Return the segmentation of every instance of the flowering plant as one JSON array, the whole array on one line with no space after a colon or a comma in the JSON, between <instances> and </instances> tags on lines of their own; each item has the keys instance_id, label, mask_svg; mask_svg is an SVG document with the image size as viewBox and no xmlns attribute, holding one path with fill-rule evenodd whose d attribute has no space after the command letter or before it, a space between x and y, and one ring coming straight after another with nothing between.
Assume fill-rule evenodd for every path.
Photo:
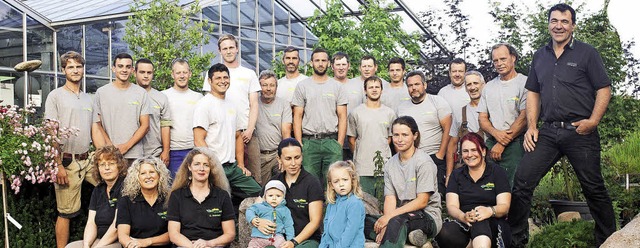
<instances>
[{"instance_id":1,"label":"flowering plant","mask_svg":"<svg viewBox=\"0 0 640 248\"><path fill-rule=\"evenodd\" d=\"M73 135L77 134L77 129L64 127L60 128L57 121L53 120L35 121L35 108L29 107L24 109L17 106L0 106L0 170L11 182L11 188L15 194L19 193L20 187L25 180L33 184L49 182L55 182L58 170L57 169L58 163L55 158L59 153L57 146L61 139L65 139Z\"/></svg>"}]
</instances>

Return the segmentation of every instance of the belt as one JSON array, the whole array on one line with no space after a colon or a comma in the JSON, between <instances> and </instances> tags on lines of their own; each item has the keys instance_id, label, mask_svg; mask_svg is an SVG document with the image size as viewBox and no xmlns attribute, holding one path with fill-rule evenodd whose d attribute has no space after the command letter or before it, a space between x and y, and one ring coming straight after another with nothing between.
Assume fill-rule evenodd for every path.
<instances>
[{"instance_id":1,"label":"belt","mask_svg":"<svg viewBox=\"0 0 640 248\"><path fill-rule=\"evenodd\" d=\"M77 154L63 153L61 158L72 159L75 157L76 160L84 160L88 159L89 155L88 152L86 152L81 154Z\"/></svg>"},{"instance_id":2,"label":"belt","mask_svg":"<svg viewBox=\"0 0 640 248\"><path fill-rule=\"evenodd\" d=\"M265 150L259 152L262 154L271 154L277 152L277 149L272 149L274 150Z\"/></svg>"},{"instance_id":3,"label":"belt","mask_svg":"<svg viewBox=\"0 0 640 248\"><path fill-rule=\"evenodd\" d=\"M301 136L305 139L337 139L338 137L337 133L320 133L318 134L304 134Z\"/></svg>"},{"instance_id":4,"label":"belt","mask_svg":"<svg viewBox=\"0 0 640 248\"><path fill-rule=\"evenodd\" d=\"M576 127L572 125L571 126L571 122L553 121L555 122L544 122L547 123L551 126L556 128L560 128L570 130L574 130L578 127Z\"/></svg>"}]
</instances>

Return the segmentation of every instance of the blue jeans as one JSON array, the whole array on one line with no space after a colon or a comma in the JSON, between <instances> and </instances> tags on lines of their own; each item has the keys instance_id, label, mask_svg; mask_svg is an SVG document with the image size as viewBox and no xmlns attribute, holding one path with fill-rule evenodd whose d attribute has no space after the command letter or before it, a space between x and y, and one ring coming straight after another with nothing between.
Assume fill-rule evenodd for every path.
<instances>
[{"instance_id":1,"label":"blue jeans","mask_svg":"<svg viewBox=\"0 0 640 248\"><path fill-rule=\"evenodd\" d=\"M538 140L534 151L525 153L515 175L512 198L508 220L513 233L512 244L516 247L522 247L528 240L528 225L527 220L530 214L531 201L535 188L555 163L563 156L567 156L578 179L590 210L596 224L594 232L598 246L604 242L616 229L615 218L611 199L605 187L600 165L600 139L597 130L587 135L580 135L576 131L555 127L544 122L539 131Z\"/></svg>"},{"instance_id":2,"label":"blue jeans","mask_svg":"<svg viewBox=\"0 0 640 248\"><path fill-rule=\"evenodd\" d=\"M175 176L179 168L183 161L186 156L192 149L186 149L182 150L170 150L170 162L168 168L171 174L171 178L175 178Z\"/></svg>"}]
</instances>

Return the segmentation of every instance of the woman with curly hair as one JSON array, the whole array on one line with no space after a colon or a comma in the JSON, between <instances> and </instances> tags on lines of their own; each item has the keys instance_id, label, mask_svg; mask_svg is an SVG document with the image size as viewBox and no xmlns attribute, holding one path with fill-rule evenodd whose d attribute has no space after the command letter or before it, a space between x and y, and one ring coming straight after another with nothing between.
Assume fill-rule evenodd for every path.
<instances>
[{"instance_id":1,"label":"woman with curly hair","mask_svg":"<svg viewBox=\"0 0 640 248\"><path fill-rule=\"evenodd\" d=\"M121 194L123 179L126 174L126 162L118 149L114 146L110 145L99 148L95 151L94 157L92 162L94 167L99 169L93 171L93 177L100 183L94 188L90 201L88 219L84 231L83 240L71 243L66 246L72 248L79 247L121 247L117 240L118 238L115 224L116 208L118 200Z\"/></svg>"},{"instance_id":2,"label":"woman with curly hair","mask_svg":"<svg viewBox=\"0 0 640 248\"><path fill-rule=\"evenodd\" d=\"M157 247L169 247L169 237L167 228L166 211L166 201L169 193L170 177L169 171L164 163L159 159L155 157L148 157L135 160L130 168L124 181L121 198L118 202L117 228L119 242L126 248L148 247L152 246Z\"/></svg>"},{"instance_id":3,"label":"woman with curly hair","mask_svg":"<svg viewBox=\"0 0 640 248\"><path fill-rule=\"evenodd\" d=\"M178 170L169 198L167 215L169 236L172 243L179 247L192 247L196 248L226 246L235 239L235 215L230 195L230 187L222 166L212 151L207 148L194 148L188 154Z\"/></svg>"}]
</instances>

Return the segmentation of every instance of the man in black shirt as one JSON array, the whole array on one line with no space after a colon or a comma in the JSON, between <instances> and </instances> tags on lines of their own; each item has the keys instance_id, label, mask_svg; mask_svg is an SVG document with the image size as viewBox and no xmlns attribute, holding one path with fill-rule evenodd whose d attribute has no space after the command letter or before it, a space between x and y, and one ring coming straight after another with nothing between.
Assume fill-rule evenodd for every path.
<instances>
[{"instance_id":1,"label":"man in black shirt","mask_svg":"<svg viewBox=\"0 0 640 248\"><path fill-rule=\"evenodd\" d=\"M530 213L530 205L533 192L541 179L562 156L567 156L580 182L588 205L596 223L595 234L597 245L602 244L616 229L615 219L611 200L605 187L600 166L600 140L597 129L598 124L605 112L611 96L610 81L606 73L601 57L593 47L574 39L572 35L575 25L575 10L566 4L557 4L549 10L548 28L552 38L551 42L537 51L534 56L526 85L528 91L526 108L528 127L525 136L524 147L526 152L518 168L515 176L509 220L513 232L512 247L523 247L528 239L528 228L527 219ZM538 116L543 122L541 129L537 128Z\"/></svg>"}]
</instances>

